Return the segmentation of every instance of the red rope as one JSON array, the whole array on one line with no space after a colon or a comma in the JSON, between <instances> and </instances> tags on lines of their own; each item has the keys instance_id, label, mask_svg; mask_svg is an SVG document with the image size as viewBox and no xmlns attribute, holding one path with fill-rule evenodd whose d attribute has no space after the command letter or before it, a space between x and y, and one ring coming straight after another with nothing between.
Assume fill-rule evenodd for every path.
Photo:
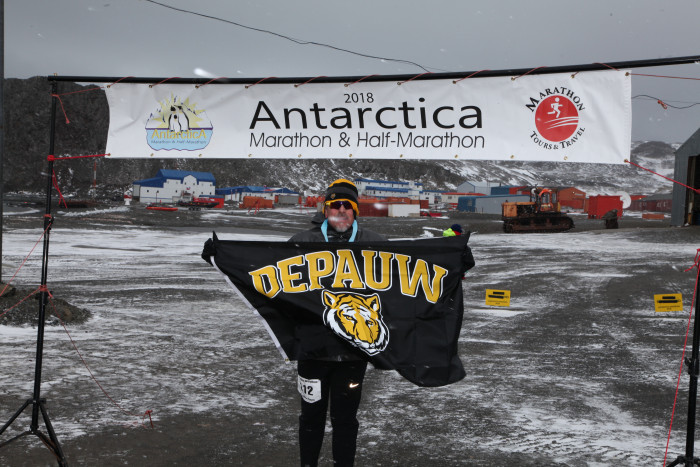
<instances>
[{"instance_id":1,"label":"red rope","mask_svg":"<svg viewBox=\"0 0 700 467\"><path fill-rule=\"evenodd\" d=\"M133 76L126 76L128 77L123 77L113 83L110 84L105 87L109 87L108 88L111 86L118 83L123 80L129 78Z\"/></svg>"},{"instance_id":2,"label":"red rope","mask_svg":"<svg viewBox=\"0 0 700 467\"><path fill-rule=\"evenodd\" d=\"M695 192L699 194L700 194L700 189L697 189L689 186L670 178L657 173L651 170L641 166L626 159L625 162L626 162L637 167L649 172L653 174L661 177L674 183L678 184Z\"/></svg>"},{"instance_id":3,"label":"red rope","mask_svg":"<svg viewBox=\"0 0 700 467\"><path fill-rule=\"evenodd\" d=\"M205 83L201 85L196 85L195 88L199 88L209 84L217 80L225 78L223 77L217 77L219 78L214 78Z\"/></svg>"},{"instance_id":4,"label":"red rope","mask_svg":"<svg viewBox=\"0 0 700 467\"><path fill-rule=\"evenodd\" d=\"M695 80L700 80L700 78L686 77L675 76L661 75L650 74L634 73L630 73L630 75L635 76L653 77L658 78L676 79ZM596 62L596 64L603 65L614 70L619 71L618 69L604 63ZM575 72L573 76L579 73Z\"/></svg>"},{"instance_id":5,"label":"red rope","mask_svg":"<svg viewBox=\"0 0 700 467\"><path fill-rule=\"evenodd\" d=\"M605 63L599 62L595 62L595 64L597 64L605 66L613 70L618 71L619 71L618 69Z\"/></svg>"},{"instance_id":6,"label":"red rope","mask_svg":"<svg viewBox=\"0 0 700 467\"><path fill-rule=\"evenodd\" d=\"M130 416L138 416L127 411L114 401L104 389L102 385L98 382L87 363L79 351L75 343L58 313L51 293L46 285L42 284L35 290L19 301L14 305L3 312L0 316L0 319L9 312L39 292L45 292L47 293L55 315L63 327L77 353L90 374L92 378L105 395L124 413ZM44 230L27 255L22 262L13 276L5 285L4 289L0 293L0 297L4 294L12 281L23 267L50 227L50 223ZM152 429L154 427L151 415L153 410L147 410L143 415L141 421L142 426L147 415Z\"/></svg>"},{"instance_id":7,"label":"red rope","mask_svg":"<svg viewBox=\"0 0 700 467\"><path fill-rule=\"evenodd\" d=\"M109 154L95 154L93 155L68 156L57 157L53 155L48 155L47 158L48 161L56 161L72 159L89 158L104 157L108 155Z\"/></svg>"},{"instance_id":8,"label":"red rope","mask_svg":"<svg viewBox=\"0 0 700 467\"><path fill-rule=\"evenodd\" d=\"M94 155L68 156L61 157L57 157L53 155L48 155L47 160L51 162L65 160L74 159L89 158L104 157L109 154L96 154ZM63 201L63 206L67 208L67 203L64 198L61 191L57 181L57 176L54 170L52 173L52 181L53 185L57 192L59 196L59 207Z\"/></svg>"},{"instance_id":9,"label":"red rope","mask_svg":"<svg viewBox=\"0 0 700 467\"><path fill-rule=\"evenodd\" d=\"M266 77L268 78L264 78L258 81L257 82L250 85L245 85L245 87L246 89L263 82L264 81L269 79L273 79L277 77Z\"/></svg>"},{"instance_id":10,"label":"red rope","mask_svg":"<svg viewBox=\"0 0 700 467\"><path fill-rule=\"evenodd\" d=\"M634 76L635 76L655 77L660 78L679 79L694 80L700 80L700 78L682 77L674 76L654 75L650 74L630 73Z\"/></svg>"},{"instance_id":11,"label":"red rope","mask_svg":"<svg viewBox=\"0 0 700 467\"><path fill-rule=\"evenodd\" d=\"M344 86L347 87L353 84L359 83L360 82L370 77L376 76L380 76L376 74L372 74L374 75L368 75L351 83L345 83Z\"/></svg>"},{"instance_id":12,"label":"red rope","mask_svg":"<svg viewBox=\"0 0 700 467\"><path fill-rule=\"evenodd\" d=\"M172 78L167 78L159 82L154 84L150 84L149 87L151 88L155 86L159 85L173 79L180 79L177 77L170 77Z\"/></svg>"},{"instance_id":13,"label":"red rope","mask_svg":"<svg viewBox=\"0 0 700 467\"><path fill-rule=\"evenodd\" d=\"M529 71L521 75L514 77L511 78L512 82L513 81L519 78L527 75L539 69L546 68L546 66L542 66L531 69L530 71Z\"/></svg>"},{"instance_id":14,"label":"red rope","mask_svg":"<svg viewBox=\"0 0 700 467\"><path fill-rule=\"evenodd\" d=\"M6 310L1 314L0 313L0 318L1 318L12 310L20 305L35 294L40 291L41 287L40 287L35 290ZM4 294L4 289L3 292Z\"/></svg>"},{"instance_id":15,"label":"red rope","mask_svg":"<svg viewBox=\"0 0 700 467\"><path fill-rule=\"evenodd\" d=\"M294 84L294 87L299 87L303 85L307 84L312 81L316 79L323 78L327 77L325 76L319 76L312 78L303 83L299 84Z\"/></svg>"},{"instance_id":16,"label":"red rope","mask_svg":"<svg viewBox=\"0 0 700 467\"><path fill-rule=\"evenodd\" d=\"M66 125L70 123L62 101L61 96L75 94L85 92L93 91L103 89L103 87L94 87L91 88L79 90L58 94L52 94L51 93L52 97L58 98L63 113L66 121ZM111 84L115 84L127 77L124 77ZM108 88L112 85L107 85Z\"/></svg>"},{"instance_id":17,"label":"red rope","mask_svg":"<svg viewBox=\"0 0 700 467\"><path fill-rule=\"evenodd\" d=\"M61 109L63 113L65 118L66 124L70 124L70 122L65 111L62 100L59 94L51 94L52 97L58 98L59 104L60 102Z\"/></svg>"},{"instance_id":18,"label":"red rope","mask_svg":"<svg viewBox=\"0 0 700 467\"><path fill-rule=\"evenodd\" d=\"M430 72L426 72L415 76L412 78L408 80L396 83L399 85L409 82L420 77L429 74L433 74Z\"/></svg>"},{"instance_id":19,"label":"red rope","mask_svg":"<svg viewBox=\"0 0 700 467\"><path fill-rule=\"evenodd\" d=\"M455 84L463 80L470 78L475 75L482 72L487 71L491 71L489 70L479 70L481 71L477 71L467 76L460 79L456 80L453 81L453 84Z\"/></svg>"},{"instance_id":20,"label":"red rope","mask_svg":"<svg viewBox=\"0 0 700 467\"><path fill-rule=\"evenodd\" d=\"M611 69L616 71L620 71L620 70L605 63L597 62L594 63L597 64L605 66ZM570 76L573 78L581 71L577 71Z\"/></svg>"},{"instance_id":21,"label":"red rope","mask_svg":"<svg viewBox=\"0 0 700 467\"><path fill-rule=\"evenodd\" d=\"M46 233L50 229L51 225L50 223L44 230L34 245L30 250L21 263L13 275L0 293L0 297L3 295L14 279L23 267ZM7 313L9 309L3 313L0 317Z\"/></svg>"},{"instance_id":22,"label":"red rope","mask_svg":"<svg viewBox=\"0 0 700 467\"><path fill-rule=\"evenodd\" d=\"M57 97L64 96L74 94L99 90L103 89L103 87L92 87L94 88L90 88L79 90L68 92L57 94L54 96Z\"/></svg>"},{"instance_id":23,"label":"red rope","mask_svg":"<svg viewBox=\"0 0 700 467\"><path fill-rule=\"evenodd\" d=\"M695 260L693 265L683 272L688 272L694 268L698 268L698 275L697 273L694 289L693 298L690 309L682 354L681 357L681 362L677 378L677 382L668 433L665 453L664 458L664 466L666 463L671 435L674 416L675 412L682 373L690 327L694 309L695 299L697 293L698 281L700 277L700 248L696 252ZM694 319L698 319L697 315Z\"/></svg>"},{"instance_id":24,"label":"red rope","mask_svg":"<svg viewBox=\"0 0 700 467\"><path fill-rule=\"evenodd\" d=\"M91 369L83 357L68 330L64 322L61 318L56 309L55 303L52 301L53 297L50 292L47 291L53 310L54 315L56 316L67 335L72 345L85 367L89 373L91 378L109 400L120 410L125 414L132 417L142 417L141 424L143 427L143 421L146 415L148 416L153 429L153 423L151 417L152 410L148 410L142 415L134 414L125 409L110 396L94 375Z\"/></svg>"},{"instance_id":25,"label":"red rope","mask_svg":"<svg viewBox=\"0 0 700 467\"><path fill-rule=\"evenodd\" d=\"M67 208L67 203L61 192L60 188L57 181L57 177L55 171L52 171L52 181L53 185L57 192L59 196L59 206L60 206L62 200L65 208Z\"/></svg>"}]
</instances>

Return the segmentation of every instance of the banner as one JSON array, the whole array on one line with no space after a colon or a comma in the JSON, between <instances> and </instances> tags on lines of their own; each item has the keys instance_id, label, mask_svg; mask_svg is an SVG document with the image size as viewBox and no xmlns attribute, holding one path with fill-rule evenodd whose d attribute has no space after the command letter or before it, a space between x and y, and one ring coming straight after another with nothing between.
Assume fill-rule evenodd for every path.
<instances>
[{"instance_id":1,"label":"banner","mask_svg":"<svg viewBox=\"0 0 700 467\"><path fill-rule=\"evenodd\" d=\"M246 241L222 241L215 236L205 244L202 256L219 270L238 293L262 318L268 331L284 358L292 360L322 358L350 352L370 362L378 369L394 369L408 380L420 386L441 386L461 380L465 374L457 349L463 314L462 279L464 272L474 264L468 242L468 235L444 238L364 243L301 243Z\"/></svg>"},{"instance_id":2,"label":"banner","mask_svg":"<svg viewBox=\"0 0 700 467\"><path fill-rule=\"evenodd\" d=\"M272 84L157 84L114 83L105 89L111 113L106 154L116 158L334 158L490 160L622 163L629 155L631 140L631 76L623 70L581 72L576 74L549 74L482 78L342 83Z\"/></svg>"}]
</instances>

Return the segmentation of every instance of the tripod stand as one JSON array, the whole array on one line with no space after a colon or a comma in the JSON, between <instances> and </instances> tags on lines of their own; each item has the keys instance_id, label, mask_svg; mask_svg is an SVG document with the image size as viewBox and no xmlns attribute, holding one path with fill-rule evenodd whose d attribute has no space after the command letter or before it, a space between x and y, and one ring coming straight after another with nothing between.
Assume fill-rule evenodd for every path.
<instances>
[{"instance_id":1,"label":"tripod stand","mask_svg":"<svg viewBox=\"0 0 700 467\"><path fill-rule=\"evenodd\" d=\"M700 362L699 358L700 344L700 323L698 319L698 313L700 309L700 305L698 299L697 288L694 295L695 309L693 336L691 358L685 358L685 363L690 376L687 424L686 451L685 456L679 456L667 466L671 467L683 464L685 467L700 466L700 458L694 457L694 438L696 415L696 404L698 384L698 378L700 371Z\"/></svg>"},{"instance_id":2,"label":"tripod stand","mask_svg":"<svg viewBox=\"0 0 700 467\"><path fill-rule=\"evenodd\" d=\"M36 435L54 455L61 467L67 466L66 460L52 426L45 406L46 402L41 396L41 378L46 308L48 300L47 278L49 241L50 231L52 225L51 206L53 158L49 157L46 203L46 211L44 219L44 235L41 282L39 298L39 308L34 385L33 396L27 400L0 430L0 436L28 407L32 406L32 417L30 426L28 430L0 444L0 448L24 436L32 434ZM56 114L56 102L55 98L52 102L50 133L50 154L54 153L55 120ZM39 430L39 414L40 412L48 435ZM57 93L57 83L53 81L52 96Z\"/></svg>"}]
</instances>

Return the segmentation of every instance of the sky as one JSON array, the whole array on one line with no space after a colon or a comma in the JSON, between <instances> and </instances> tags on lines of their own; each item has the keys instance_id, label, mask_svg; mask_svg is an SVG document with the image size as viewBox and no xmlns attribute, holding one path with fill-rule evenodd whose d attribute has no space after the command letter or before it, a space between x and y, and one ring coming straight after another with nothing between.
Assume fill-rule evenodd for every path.
<instances>
[{"instance_id":1,"label":"sky","mask_svg":"<svg viewBox=\"0 0 700 467\"><path fill-rule=\"evenodd\" d=\"M700 56L700 29L696 25L700 10L699 0L504 0L485 2L445 0L422 1L410 0L359 0L349 3L327 0L254 0L246 1L214 0L5 0L4 5L4 71L6 79L53 75L96 77L213 77L246 78L389 75L530 68L694 56ZM700 62L692 64L632 69L632 141L656 140L681 144L700 128ZM641 75L674 76L661 78Z\"/></svg>"}]
</instances>

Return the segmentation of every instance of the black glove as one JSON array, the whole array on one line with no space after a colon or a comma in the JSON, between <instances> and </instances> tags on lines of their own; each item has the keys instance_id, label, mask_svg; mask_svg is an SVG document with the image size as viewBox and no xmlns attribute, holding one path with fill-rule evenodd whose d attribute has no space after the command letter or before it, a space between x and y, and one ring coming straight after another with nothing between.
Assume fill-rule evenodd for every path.
<instances>
[{"instance_id":1,"label":"black glove","mask_svg":"<svg viewBox=\"0 0 700 467\"><path fill-rule=\"evenodd\" d=\"M213 236L205 242L201 256L203 259L211 265L211 257L216 255L216 250L214 245L214 241L219 239L213 231Z\"/></svg>"}]
</instances>

